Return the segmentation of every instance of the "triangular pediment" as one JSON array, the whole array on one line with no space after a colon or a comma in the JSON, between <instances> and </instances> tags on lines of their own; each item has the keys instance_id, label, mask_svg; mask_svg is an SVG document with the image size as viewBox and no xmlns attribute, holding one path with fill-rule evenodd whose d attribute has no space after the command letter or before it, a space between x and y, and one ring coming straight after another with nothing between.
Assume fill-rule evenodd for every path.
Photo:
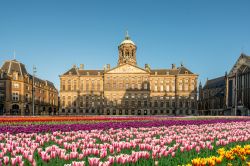
<instances>
[{"instance_id":1,"label":"triangular pediment","mask_svg":"<svg viewBox=\"0 0 250 166\"><path fill-rule=\"evenodd\" d=\"M118 66L114 68L107 72L108 73L122 73L120 74L125 73L148 73L147 71L136 66L135 66L128 64L123 64L125 65Z\"/></svg>"}]
</instances>

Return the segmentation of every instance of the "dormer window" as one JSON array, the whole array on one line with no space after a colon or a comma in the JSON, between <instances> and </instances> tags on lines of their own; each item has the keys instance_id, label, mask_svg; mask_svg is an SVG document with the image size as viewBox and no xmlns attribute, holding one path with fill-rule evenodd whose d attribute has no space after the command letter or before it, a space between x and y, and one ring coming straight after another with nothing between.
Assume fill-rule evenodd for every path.
<instances>
[{"instance_id":1,"label":"dormer window","mask_svg":"<svg viewBox=\"0 0 250 166\"><path fill-rule=\"evenodd\" d=\"M185 71L185 74L188 74L188 71Z\"/></svg>"},{"instance_id":2,"label":"dormer window","mask_svg":"<svg viewBox=\"0 0 250 166\"><path fill-rule=\"evenodd\" d=\"M13 80L18 80L18 75L19 74L15 73L13 75Z\"/></svg>"}]
</instances>

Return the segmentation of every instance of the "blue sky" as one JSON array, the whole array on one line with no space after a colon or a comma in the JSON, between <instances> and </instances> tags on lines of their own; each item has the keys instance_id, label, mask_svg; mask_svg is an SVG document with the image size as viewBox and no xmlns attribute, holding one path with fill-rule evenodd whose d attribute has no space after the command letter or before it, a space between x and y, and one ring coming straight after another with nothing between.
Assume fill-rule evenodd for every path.
<instances>
[{"instance_id":1,"label":"blue sky","mask_svg":"<svg viewBox=\"0 0 250 166\"><path fill-rule=\"evenodd\" d=\"M112 68L117 64L118 58L118 45L124 38L127 28L132 39L137 44L137 64L143 68L145 63L149 63L152 68L170 68L172 63L175 63L178 67L181 62L193 72L199 74L199 79L203 84L208 76L209 79L224 75L225 71L229 71L239 56L242 51L250 56L250 0L237 0L232 1L228 0L161 0L157 1L151 0L128 0L124 1L114 0L100 1L66 0L21 0L1 1L0 2L0 60L1 64L8 59L13 59L13 50L16 49L16 59L24 63L29 72L32 72L32 66L36 64L38 77L53 81L59 89L59 75L65 72L75 64L83 63L86 69L102 69L104 65L110 63Z\"/></svg>"}]
</instances>

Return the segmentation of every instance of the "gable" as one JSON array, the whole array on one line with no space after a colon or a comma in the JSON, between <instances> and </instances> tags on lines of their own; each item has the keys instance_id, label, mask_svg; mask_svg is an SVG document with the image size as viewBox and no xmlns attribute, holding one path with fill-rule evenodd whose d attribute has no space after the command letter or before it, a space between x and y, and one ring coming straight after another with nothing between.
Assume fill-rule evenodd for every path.
<instances>
[{"instance_id":1,"label":"gable","mask_svg":"<svg viewBox=\"0 0 250 166\"><path fill-rule=\"evenodd\" d=\"M128 73L149 73L143 69L140 68L132 65L126 64L125 65L119 66L114 68L107 72L108 73L125 73L123 74Z\"/></svg>"},{"instance_id":2,"label":"gable","mask_svg":"<svg viewBox=\"0 0 250 166\"><path fill-rule=\"evenodd\" d=\"M242 69L250 67L250 60L249 56L243 55L242 54L236 62L235 65L234 65L229 73L229 75L232 75L236 73L236 71L239 71L237 70L241 71Z\"/></svg>"}]
</instances>

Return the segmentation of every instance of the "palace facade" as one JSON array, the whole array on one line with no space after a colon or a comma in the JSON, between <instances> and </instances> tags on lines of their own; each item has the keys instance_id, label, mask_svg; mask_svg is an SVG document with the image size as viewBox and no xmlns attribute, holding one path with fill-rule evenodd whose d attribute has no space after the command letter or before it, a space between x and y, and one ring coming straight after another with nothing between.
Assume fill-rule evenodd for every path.
<instances>
[{"instance_id":1,"label":"palace facade","mask_svg":"<svg viewBox=\"0 0 250 166\"><path fill-rule=\"evenodd\" d=\"M94 115L98 114L111 115L189 115L197 113L197 81L198 75L193 73L183 65L176 67L173 63L171 69L151 69L147 63L143 69L137 65L136 54L137 47L127 34L125 38L118 47L118 64L112 69L109 64L105 66L103 70L86 70L82 63L78 68L76 65L60 76L60 114Z\"/></svg>"},{"instance_id":2,"label":"palace facade","mask_svg":"<svg viewBox=\"0 0 250 166\"><path fill-rule=\"evenodd\" d=\"M0 115L33 115L32 100L32 90L34 90L34 111L35 115L47 115L58 114L58 92L53 83L49 81L41 79L35 76L33 80L33 76L27 72L25 65L20 62L16 60L9 60L5 61L0 70ZM32 83L34 79L34 84Z\"/></svg>"}]
</instances>

